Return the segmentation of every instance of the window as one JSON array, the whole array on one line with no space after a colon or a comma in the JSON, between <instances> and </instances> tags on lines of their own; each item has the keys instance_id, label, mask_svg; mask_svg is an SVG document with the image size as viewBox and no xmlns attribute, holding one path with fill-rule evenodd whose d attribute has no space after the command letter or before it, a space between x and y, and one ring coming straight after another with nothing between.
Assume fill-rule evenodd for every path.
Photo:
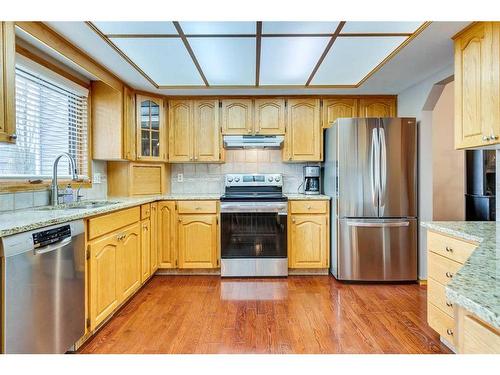
<instances>
[{"instance_id":1,"label":"window","mask_svg":"<svg viewBox=\"0 0 500 375\"><path fill-rule=\"evenodd\" d=\"M16 144L0 143L0 178L7 179L42 179L51 178L53 161L61 152L67 152L75 158L79 177L87 179L89 174L88 167L88 158L87 103L88 91L44 68L34 69L33 64L16 65L16 129L17 139ZM71 176L69 161L64 157L60 162L58 168L58 176L65 178Z\"/></svg>"}]
</instances>

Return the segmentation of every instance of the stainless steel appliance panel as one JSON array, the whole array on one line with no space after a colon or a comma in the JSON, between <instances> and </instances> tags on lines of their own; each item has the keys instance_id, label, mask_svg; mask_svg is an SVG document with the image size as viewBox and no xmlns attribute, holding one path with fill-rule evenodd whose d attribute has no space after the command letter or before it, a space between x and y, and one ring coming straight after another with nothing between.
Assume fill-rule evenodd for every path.
<instances>
[{"instance_id":1,"label":"stainless steel appliance panel","mask_svg":"<svg viewBox=\"0 0 500 375\"><path fill-rule=\"evenodd\" d=\"M338 187L338 211L339 217L378 217L378 173L380 149L379 151L378 131L379 119L370 119L339 119L333 126L338 133L336 145L337 149Z\"/></svg>"},{"instance_id":2,"label":"stainless steel appliance panel","mask_svg":"<svg viewBox=\"0 0 500 375\"><path fill-rule=\"evenodd\" d=\"M340 219L339 224L338 261L338 279L342 280L365 281L396 281L417 280L417 219Z\"/></svg>"},{"instance_id":3,"label":"stainless steel appliance panel","mask_svg":"<svg viewBox=\"0 0 500 375\"><path fill-rule=\"evenodd\" d=\"M379 200L380 204L379 209L379 217L417 217L417 127L415 118L384 118L380 120L379 136L380 144L380 166L379 171L380 175L379 190L380 188Z\"/></svg>"},{"instance_id":4,"label":"stainless steel appliance panel","mask_svg":"<svg viewBox=\"0 0 500 375\"><path fill-rule=\"evenodd\" d=\"M3 328L4 342L3 348L6 353L65 353L85 332L85 254L83 221L71 222L71 236L55 243L34 249L32 237L34 231L3 238L3 249L5 260L3 280L5 300L4 309L4 324ZM26 244L30 244L31 249L26 249Z\"/></svg>"}]
</instances>

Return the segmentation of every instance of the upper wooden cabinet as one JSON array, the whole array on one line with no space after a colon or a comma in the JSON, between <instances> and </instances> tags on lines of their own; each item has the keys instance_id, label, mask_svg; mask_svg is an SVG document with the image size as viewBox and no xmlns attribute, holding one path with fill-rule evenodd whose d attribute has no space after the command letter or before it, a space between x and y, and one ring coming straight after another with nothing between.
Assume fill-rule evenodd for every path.
<instances>
[{"instance_id":1,"label":"upper wooden cabinet","mask_svg":"<svg viewBox=\"0 0 500 375\"><path fill-rule=\"evenodd\" d=\"M323 100L322 114L322 125L323 129L331 127L334 121L340 118L347 118L358 117L358 98L339 98L337 99L327 99Z\"/></svg>"},{"instance_id":2,"label":"upper wooden cabinet","mask_svg":"<svg viewBox=\"0 0 500 375\"><path fill-rule=\"evenodd\" d=\"M131 89L124 87L123 90L117 90L100 81L93 81L91 87L91 107L93 151L93 158L100 160L136 160L136 124L135 95Z\"/></svg>"},{"instance_id":3,"label":"upper wooden cabinet","mask_svg":"<svg viewBox=\"0 0 500 375\"><path fill-rule=\"evenodd\" d=\"M155 97L140 95L136 95L137 132L137 159L143 161L166 161L167 157L166 150L167 146L166 141L165 110L163 99Z\"/></svg>"},{"instance_id":4,"label":"upper wooden cabinet","mask_svg":"<svg viewBox=\"0 0 500 375\"><path fill-rule=\"evenodd\" d=\"M254 105L254 133L261 135L278 135L285 134L285 99L277 98L279 99L256 99Z\"/></svg>"},{"instance_id":5,"label":"upper wooden cabinet","mask_svg":"<svg viewBox=\"0 0 500 375\"><path fill-rule=\"evenodd\" d=\"M169 109L169 155L168 160L171 162L219 162L222 158L221 147L222 139L221 141L219 114L219 100L208 99L206 100L175 100L170 102Z\"/></svg>"},{"instance_id":6,"label":"upper wooden cabinet","mask_svg":"<svg viewBox=\"0 0 500 375\"><path fill-rule=\"evenodd\" d=\"M322 161L322 143L323 133L321 128L320 111L320 99L311 99L304 98L300 99L288 99L287 122L287 128L283 150L283 161Z\"/></svg>"},{"instance_id":7,"label":"upper wooden cabinet","mask_svg":"<svg viewBox=\"0 0 500 375\"><path fill-rule=\"evenodd\" d=\"M455 147L459 149L479 147L499 143L500 127L500 22L479 22L464 30L454 38L455 46Z\"/></svg>"},{"instance_id":8,"label":"upper wooden cabinet","mask_svg":"<svg viewBox=\"0 0 500 375\"><path fill-rule=\"evenodd\" d=\"M358 117L396 117L396 98L378 98L374 97L372 98L363 98L359 99L359 112Z\"/></svg>"},{"instance_id":9,"label":"upper wooden cabinet","mask_svg":"<svg viewBox=\"0 0 500 375\"><path fill-rule=\"evenodd\" d=\"M253 133L253 106L252 99L226 99L222 101L222 134L233 135L249 134Z\"/></svg>"},{"instance_id":10,"label":"upper wooden cabinet","mask_svg":"<svg viewBox=\"0 0 500 375\"><path fill-rule=\"evenodd\" d=\"M222 100L222 133L226 135L280 135L285 133L285 123L286 119L285 106L285 99L281 98L268 98L264 99L228 99Z\"/></svg>"},{"instance_id":11,"label":"upper wooden cabinet","mask_svg":"<svg viewBox=\"0 0 500 375\"><path fill-rule=\"evenodd\" d=\"M0 22L0 142L4 142L15 143L16 139L15 100L15 35L14 22Z\"/></svg>"}]
</instances>

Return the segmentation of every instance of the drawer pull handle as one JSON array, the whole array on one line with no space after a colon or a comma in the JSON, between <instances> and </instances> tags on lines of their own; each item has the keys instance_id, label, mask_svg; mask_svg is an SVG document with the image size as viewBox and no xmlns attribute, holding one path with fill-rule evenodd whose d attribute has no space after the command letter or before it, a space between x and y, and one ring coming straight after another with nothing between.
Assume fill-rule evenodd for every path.
<instances>
[{"instance_id":1,"label":"drawer pull handle","mask_svg":"<svg viewBox=\"0 0 500 375\"><path fill-rule=\"evenodd\" d=\"M309 210L312 208L309 204L307 207L308 211Z\"/></svg>"},{"instance_id":2,"label":"drawer pull handle","mask_svg":"<svg viewBox=\"0 0 500 375\"><path fill-rule=\"evenodd\" d=\"M453 305L453 304L447 301L446 300L446 304L448 307L452 307Z\"/></svg>"},{"instance_id":3,"label":"drawer pull handle","mask_svg":"<svg viewBox=\"0 0 500 375\"><path fill-rule=\"evenodd\" d=\"M447 329L446 331L448 335L452 336L453 334L453 330L451 329Z\"/></svg>"},{"instance_id":4,"label":"drawer pull handle","mask_svg":"<svg viewBox=\"0 0 500 375\"><path fill-rule=\"evenodd\" d=\"M446 246L446 248L445 248L447 252L453 252L453 249L450 247Z\"/></svg>"},{"instance_id":5,"label":"drawer pull handle","mask_svg":"<svg viewBox=\"0 0 500 375\"><path fill-rule=\"evenodd\" d=\"M451 278L453 277L453 274L449 272L446 272L445 276L446 274L446 277Z\"/></svg>"}]
</instances>

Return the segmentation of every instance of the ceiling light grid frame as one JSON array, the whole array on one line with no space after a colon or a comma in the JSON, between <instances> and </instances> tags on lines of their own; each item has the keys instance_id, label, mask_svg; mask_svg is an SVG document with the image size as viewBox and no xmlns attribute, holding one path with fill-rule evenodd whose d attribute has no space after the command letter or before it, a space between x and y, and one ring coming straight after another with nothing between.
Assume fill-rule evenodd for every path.
<instances>
[{"instance_id":1,"label":"ceiling light grid frame","mask_svg":"<svg viewBox=\"0 0 500 375\"><path fill-rule=\"evenodd\" d=\"M266 24L273 24L273 22L264 22L260 21L252 22L255 26L251 32L238 33L234 32L230 33L220 32L211 33L187 32L183 29L183 24L189 23L173 21L171 22L177 32L140 34L136 33L104 33L94 22L86 21L87 26L109 45L156 89L247 89L251 88L294 89L300 88L323 89L358 88L432 23L430 21L424 22L414 30L410 32L397 31L393 32L382 31L366 32L358 30L354 27L348 27L354 22L338 21L329 22L336 28L330 32L266 32ZM120 39L173 39L181 41L195 69L199 75L200 84L178 85L167 85L156 82L140 65L117 45ZM195 51L190 44L190 40L206 38L253 39L255 43L255 55L253 56L254 70L251 74L256 78L252 84L237 85L229 84L211 84ZM345 38L359 38L359 40L369 38L400 38L400 42L395 45L381 60L355 83L349 84L313 84L319 70L324 67L325 61L335 49L337 41ZM322 39L325 43L310 70L305 75L304 84L262 84L263 72L263 43L273 38L283 41L283 38L301 38ZM286 24L297 24L293 22L274 22L274 24L283 24L282 28L286 28ZM349 28L355 30L349 32Z\"/></svg>"}]
</instances>

